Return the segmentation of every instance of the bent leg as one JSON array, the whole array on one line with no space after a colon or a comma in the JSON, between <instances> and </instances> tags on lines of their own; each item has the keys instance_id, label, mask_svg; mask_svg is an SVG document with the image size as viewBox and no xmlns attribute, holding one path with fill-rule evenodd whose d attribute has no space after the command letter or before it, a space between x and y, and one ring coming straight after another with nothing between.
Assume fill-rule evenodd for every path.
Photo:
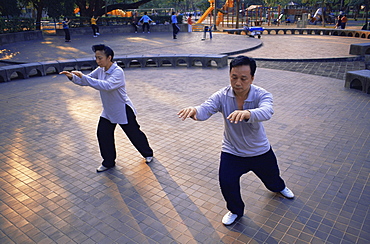
<instances>
[{"instance_id":1,"label":"bent leg","mask_svg":"<svg viewBox=\"0 0 370 244\"><path fill-rule=\"evenodd\" d=\"M256 162L255 160L254 166L252 170L262 181L266 187L268 189L273 192L278 192L282 191L285 187L285 183L281 177L280 176L280 171L278 166L276 157L272 149L271 148L268 152L259 156L255 157Z\"/></svg>"},{"instance_id":2,"label":"bent leg","mask_svg":"<svg viewBox=\"0 0 370 244\"><path fill-rule=\"evenodd\" d=\"M140 126L136 120L136 117L133 111L130 106L126 105L126 111L128 122L128 124L120 124L121 127L126 134L130 141L143 157L152 157L153 155L153 151L150 147L146 136L140 129Z\"/></svg>"},{"instance_id":3,"label":"bent leg","mask_svg":"<svg viewBox=\"0 0 370 244\"><path fill-rule=\"evenodd\" d=\"M238 215L240 218L244 213L244 209L245 205L243 201L241 196L240 181L241 176L248 171L242 161L240 157L234 156L234 155L222 152L221 156L219 172L219 180L222 194L227 204L227 209L233 213Z\"/></svg>"}]
</instances>

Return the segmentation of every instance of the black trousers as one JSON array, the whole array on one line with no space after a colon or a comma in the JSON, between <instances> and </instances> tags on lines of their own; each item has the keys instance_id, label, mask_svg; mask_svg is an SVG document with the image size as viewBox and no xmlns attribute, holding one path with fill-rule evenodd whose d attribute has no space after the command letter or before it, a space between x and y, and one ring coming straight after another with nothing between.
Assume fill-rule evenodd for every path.
<instances>
[{"instance_id":1,"label":"black trousers","mask_svg":"<svg viewBox=\"0 0 370 244\"><path fill-rule=\"evenodd\" d=\"M97 134L101 155L103 159L102 165L109 168L115 166L116 152L114 134L116 124L112 123L108 120L100 116L100 120L98 125ZM130 106L126 105L126 111L128 120L128 124L120 124L120 126L126 134L130 141L143 157L149 157L153 156L153 151L150 147L146 136L140 129L140 125L137 123L135 114L134 113Z\"/></svg>"},{"instance_id":2,"label":"black trousers","mask_svg":"<svg viewBox=\"0 0 370 244\"><path fill-rule=\"evenodd\" d=\"M173 30L173 37L175 38L178 33L180 30L180 29L176 23L174 23L172 24Z\"/></svg>"},{"instance_id":3,"label":"black trousers","mask_svg":"<svg viewBox=\"0 0 370 244\"><path fill-rule=\"evenodd\" d=\"M93 24L91 25L93 32L94 37L96 34L97 33L99 33L99 29L98 25Z\"/></svg>"},{"instance_id":4,"label":"black trousers","mask_svg":"<svg viewBox=\"0 0 370 244\"><path fill-rule=\"evenodd\" d=\"M280 176L280 172L277 163L276 156L271 148L268 152L259 156L251 157L240 157L224 152L221 153L221 159L219 171L219 180L222 193L227 204L227 209L238 216L243 216L245 206L241 196L240 181L241 176L249 171L253 171L263 182L267 189L274 192L280 192L285 188L285 184L283 180Z\"/></svg>"},{"instance_id":5,"label":"black trousers","mask_svg":"<svg viewBox=\"0 0 370 244\"><path fill-rule=\"evenodd\" d=\"M66 41L70 41L71 37L70 39L70 32L68 28L66 29L64 29L65 35L65 39Z\"/></svg>"},{"instance_id":6,"label":"black trousers","mask_svg":"<svg viewBox=\"0 0 370 244\"><path fill-rule=\"evenodd\" d=\"M146 23L143 23L142 27L142 31L145 32L145 28L147 28L148 33L150 31L150 27L149 23L145 22Z\"/></svg>"}]
</instances>

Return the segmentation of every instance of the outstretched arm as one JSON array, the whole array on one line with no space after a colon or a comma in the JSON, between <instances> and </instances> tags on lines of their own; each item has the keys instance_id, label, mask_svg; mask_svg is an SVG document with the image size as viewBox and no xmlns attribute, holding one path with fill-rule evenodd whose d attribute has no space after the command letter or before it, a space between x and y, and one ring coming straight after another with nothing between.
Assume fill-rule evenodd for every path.
<instances>
[{"instance_id":1,"label":"outstretched arm","mask_svg":"<svg viewBox=\"0 0 370 244\"><path fill-rule=\"evenodd\" d=\"M193 107L190 107L182 109L178 112L178 117L182 119L183 120L185 120L187 118L191 118L195 120L197 120L196 116L197 110Z\"/></svg>"}]
</instances>

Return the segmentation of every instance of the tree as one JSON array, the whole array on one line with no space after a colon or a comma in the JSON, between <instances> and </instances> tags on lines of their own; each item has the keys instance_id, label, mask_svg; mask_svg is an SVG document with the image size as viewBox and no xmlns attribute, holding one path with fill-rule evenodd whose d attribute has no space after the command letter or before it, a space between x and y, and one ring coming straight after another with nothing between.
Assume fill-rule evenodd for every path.
<instances>
[{"instance_id":1,"label":"tree","mask_svg":"<svg viewBox=\"0 0 370 244\"><path fill-rule=\"evenodd\" d=\"M46 5L46 2L50 0L19 0L19 2L24 3L22 4L26 5L29 3L31 3L36 11L36 30L40 30L41 28L41 24L42 12Z\"/></svg>"},{"instance_id":2,"label":"tree","mask_svg":"<svg viewBox=\"0 0 370 244\"><path fill-rule=\"evenodd\" d=\"M66 0L62 1L58 0L48 0L47 4L46 5L47 12L49 17L56 19L64 15L65 16L69 16L73 15L73 11L75 6L75 0Z\"/></svg>"},{"instance_id":3,"label":"tree","mask_svg":"<svg viewBox=\"0 0 370 244\"><path fill-rule=\"evenodd\" d=\"M76 5L78 6L80 10L80 14L82 17L101 16L113 10L120 9L124 10L129 9L135 9L142 5L151 1L153 0L141 0L136 2L130 3L116 3L109 5L105 6L106 2L110 2L109 0L105 2L106 1L100 0L75 0Z\"/></svg>"},{"instance_id":4,"label":"tree","mask_svg":"<svg viewBox=\"0 0 370 244\"><path fill-rule=\"evenodd\" d=\"M18 6L16 1L2 0L0 0L0 10L1 16L19 16L21 12Z\"/></svg>"}]
</instances>

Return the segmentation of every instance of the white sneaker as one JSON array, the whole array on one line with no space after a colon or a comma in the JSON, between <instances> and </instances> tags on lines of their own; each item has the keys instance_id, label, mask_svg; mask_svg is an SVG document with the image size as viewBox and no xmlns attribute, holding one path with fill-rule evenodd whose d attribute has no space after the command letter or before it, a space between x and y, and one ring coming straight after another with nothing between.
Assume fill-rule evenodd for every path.
<instances>
[{"instance_id":1,"label":"white sneaker","mask_svg":"<svg viewBox=\"0 0 370 244\"><path fill-rule=\"evenodd\" d=\"M289 199L293 199L294 198L294 194L289 188L285 187L280 193L285 197Z\"/></svg>"},{"instance_id":2,"label":"white sneaker","mask_svg":"<svg viewBox=\"0 0 370 244\"><path fill-rule=\"evenodd\" d=\"M100 33L96 33L96 35L100 35Z\"/></svg>"},{"instance_id":3,"label":"white sneaker","mask_svg":"<svg viewBox=\"0 0 370 244\"><path fill-rule=\"evenodd\" d=\"M153 157L147 157L145 158L146 162L146 163L150 163L153 159Z\"/></svg>"},{"instance_id":4,"label":"white sneaker","mask_svg":"<svg viewBox=\"0 0 370 244\"><path fill-rule=\"evenodd\" d=\"M95 37L97 37L97 35L92 36Z\"/></svg>"},{"instance_id":5,"label":"white sneaker","mask_svg":"<svg viewBox=\"0 0 370 244\"><path fill-rule=\"evenodd\" d=\"M98 172L102 172L107 170L111 168L106 167L102 165L100 166L95 170Z\"/></svg>"},{"instance_id":6,"label":"white sneaker","mask_svg":"<svg viewBox=\"0 0 370 244\"><path fill-rule=\"evenodd\" d=\"M226 213L222 219L222 223L227 226L228 225L229 225L233 224L238 217L238 215L237 214L233 214L230 210L227 214Z\"/></svg>"}]
</instances>

